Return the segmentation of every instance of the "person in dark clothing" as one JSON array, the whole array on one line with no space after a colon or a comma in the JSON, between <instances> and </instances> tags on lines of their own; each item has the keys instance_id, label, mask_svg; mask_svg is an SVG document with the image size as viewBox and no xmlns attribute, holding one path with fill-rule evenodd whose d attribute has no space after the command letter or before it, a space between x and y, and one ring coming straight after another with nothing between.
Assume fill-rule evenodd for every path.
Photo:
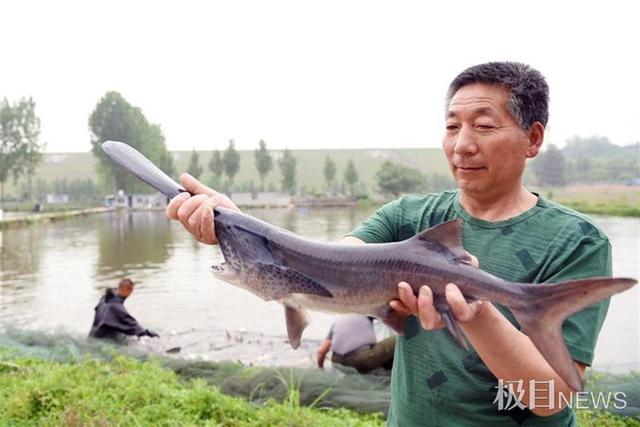
<instances>
[{"instance_id":1,"label":"person in dark clothing","mask_svg":"<svg viewBox=\"0 0 640 427\"><path fill-rule=\"evenodd\" d=\"M109 339L119 343L123 343L127 335L139 336L160 337L157 333L144 328L138 323L136 319L129 314L123 305L125 300L133 291L134 284L132 280L128 279L122 279L119 283L117 291L109 287L95 308L95 315L92 327L89 336L102 339Z\"/></svg>"}]
</instances>

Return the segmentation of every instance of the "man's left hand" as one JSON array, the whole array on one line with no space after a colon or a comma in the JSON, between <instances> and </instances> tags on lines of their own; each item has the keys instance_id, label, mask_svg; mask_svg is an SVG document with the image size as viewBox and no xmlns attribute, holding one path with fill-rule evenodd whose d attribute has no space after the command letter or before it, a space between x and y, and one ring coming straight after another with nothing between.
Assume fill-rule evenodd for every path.
<instances>
[{"instance_id":1,"label":"man's left hand","mask_svg":"<svg viewBox=\"0 0 640 427\"><path fill-rule=\"evenodd\" d=\"M389 304L392 309L402 315L415 315L420 321L423 328L429 330L444 328L445 325L441 315L434 306L434 298L431 288L427 285L422 286L419 291L419 295L415 296L411 286L405 282L399 282L398 287L399 299L393 300ZM450 282L446 287L445 296L453 315L460 323L464 323L472 321L483 309L483 301L467 302L457 286ZM472 260L471 264L478 269L479 264L476 256L470 255Z\"/></svg>"}]
</instances>

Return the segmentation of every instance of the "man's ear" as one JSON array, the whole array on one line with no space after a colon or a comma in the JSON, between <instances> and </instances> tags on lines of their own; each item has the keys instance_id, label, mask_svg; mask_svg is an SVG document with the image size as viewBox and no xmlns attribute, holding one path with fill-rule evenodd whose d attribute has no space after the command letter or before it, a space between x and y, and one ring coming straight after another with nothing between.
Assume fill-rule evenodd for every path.
<instances>
[{"instance_id":1,"label":"man's ear","mask_svg":"<svg viewBox=\"0 0 640 427\"><path fill-rule=\"evenodd\" d=\"M526 152L526 158L535 158L540 151L543 143L545 130L543 125L539 122L534 122L530 129L528 130L527 134L528 142L528 146Z\"/></svg>"}]
</instances>

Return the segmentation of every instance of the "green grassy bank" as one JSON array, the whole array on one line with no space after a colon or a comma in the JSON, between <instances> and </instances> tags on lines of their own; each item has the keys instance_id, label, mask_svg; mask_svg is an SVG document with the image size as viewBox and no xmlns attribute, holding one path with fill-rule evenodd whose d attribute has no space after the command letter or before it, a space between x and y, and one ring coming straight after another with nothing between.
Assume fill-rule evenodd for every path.
<instances>
[{"instance_id":1,"label":"green grassy bank","mask_svg":"<svg viewBox=\"0 0 640 427\"><path fill-rule=\"evenodd\" d=\"M636 186L614 185L595 185L591 186L574 186L561 188L547 189L543 190L542 194L555 201L583 213L619 216L636 217L640 217L640 187Z\"/></svg>"},{"instance_id":2,"label":"green grassy bank","mask_svg":"<svg viewBox=\"0 0 640 427\"><path fill-rule=\"evenodd\" d=\"M108 361L85 357L75 362L65 363L14 355L7 350L0 348L0 425L23 426L38 425L42 426L123 425L181 426L185 425L264 426L379 426L385 424L381 414L359 414L346 409L317 408L315 404L306 407L300 405L299 392L295 387L290 387L283 401L268 400L260 404L240 398L225 395L201 379L182 380L174 371L162 367L155 361L141 361L125 356L116 356ZM640 426L639 418L619 417L604 411L583 411L578 411L579 425L584 426Z\"/></svg>"},{"instance_id":3,"label":"green grassy bank","mask_svg":"<svg viewBox=\"0 0 640 427\"><path fill-rule=\"evenodd\" d=\"M231 426L379 426L384 424L381 414L360 414L344 409L323 409L300 406L296 390L292 388L282 404L271 400L259 405L240 398L227 396L199 379L183 382L173 371L162 368L154 362L142 362L123 356L118 356L107 362L88 358L75 363L63 363L27 358L5 357L0 360L0 425L25 426L30 425L53 426L107 425L200 426L218 425Z\"/></svg>"}]
</instances>

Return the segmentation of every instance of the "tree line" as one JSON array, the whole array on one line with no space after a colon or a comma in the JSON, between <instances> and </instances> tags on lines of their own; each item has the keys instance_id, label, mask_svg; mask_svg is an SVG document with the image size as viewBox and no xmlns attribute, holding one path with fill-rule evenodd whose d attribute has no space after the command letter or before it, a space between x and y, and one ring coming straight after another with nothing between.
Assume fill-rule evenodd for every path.
<instances>
[{"instance_id":1,"label":"tree line","mask_svg":"<svg viewBox=\"0 0 640 427\"><path fill-rule=\"evenodd\" d=\"M37 166L41 162L45 144L39 143L40 121L35 112L35 101L31 98L23 98L13 103L4 98L0 104L0 210L3 206L5 185L8 179L12 177L16 183L22 175L27 175L27 197L30 201L32 197L32 182Z\"/></svg>"},{"instance_id":2,"label":"tree line","mask_svg":"<svg viewBox=\"0 0 640 427\"><path fill-rule=\"evenodd\" d=\"M137 149L170 175L176 178L173 160L167 151L159 126L148 123L140 110L127 103L121 95L116 92L109 92L98 104L90 119L92 134L93 151L99 161L99 171L105 182L111 182L114 190L121 189L127 192L139 191L139 183L128 174L120 172L105 156L100 148L101 142L112 139L125 142ZM262 138L254 152L254 165L259 177L258 186L251 182L247 185L237 186L235 180L240 168L240 155L236 149L234 140L230 139L226 148L222 151L214 149L206 165L210 175L205 184L229 194L236 190L256 192L265 190L265 180L277 165L280 173L280 185L278 190L291 195L306 193L298 184L297 169L297 160L292 151L286 148L274 155L267 147L267 143ZM436 191L453 187L453 182L450 178L435 174L427 175L416 169L386 160L381 165L375 175L377 190L385 196L397 196L402 193ZM353 160L349 159L342 173L342 180L338 180L338 170L335 160L327 155L323 166L324 186L321 195L348 195L354 197L369 197L360 182L360 177ZM200 159L201 153L193 149L190 155L186 171L197 179L201 179L206 169Z\"/></svg>"},{"instance_id":3,"label":"tree line","mask_svg":"<svg viewBox=\"0 0 640 427\"><path fill-rule=\"evenodd\" d=\"M71 192L78 199L86 199L102 191L148 192L148 187L110 161L102 151L101 144L107 140L118 140L133 146L172 177L177 178L174 158L167 149L164 135L159 125L150 123L139 108L132 105L118 92L110 91L101 98L89 118L91 150L98 161L96 167L98 183L88 180L69 181L65 177L50 183L40 179L33 185L36 169L42 160L45 144L39 141L40 121L35 112L35 101L31 98L23 98L13 103L5 98L0 104L0 209L4 199L5 183L12 178L17 183L20 177L27 177L19 188L22 200L32 201L35 194L40 199L47 192ZM551 187L572 184L617 183L639 183L640 143L623 147L612 144L605 137L578 138L568 140L565 148L561 150L552 144L529 164L525 178L527 183ZM308 189L298 183L297 159L290 149L272 153L264 140L260 140L254 152L254 165L259 177L259 183L244 182L239 186L235 181L240 168L241 157L236 149L234 140L230 139L226 148L222 151L214 149L206 165L210 175L206 183L212 187L228 193L235 191L265 191L265 180L276 167L280 172L279 186L270 185L269 191L280 191L290 194L308 194ZM410 192L431 192L454 187L452 177L426 173L403 164L385 160L375 173L376 191L391 198ZM323 165L324 187L317 195L333 195L344 194L356 197L367 197L368 193L351 158L348 162L340 180L336 161L327 155ZM206 168L200 161L200 153L192 150L186 171L200 180Z\"/></svg>"},{"instance_id":4,"label":"tree line","mask_svg":"<svg viewBox=\"0 0 640 427\"><path fill-rule=\"evenodd\" d=\"M570 139L562 150L558 149L554 144L550 144L547 149L536 157L531 164L533 175L536 184L545 187L560 187L572 184L580 184L589 185L598 183L621 184L640 184L640 143L622 147L613 144L605 137L597 137L583 138L575 137Z\"/></svg>"},{"instance_id":5,"label":"tree line","mask_svg":"<svg viewBox=\"0 0 640 427\"><path fill-rule=\"evenodd\" d=\"M297 160L292 151L286 148L279 154L277 159L268 149L265 141L261 139L258 144L258 148L254 149L254 165L259 177L259 186L255 186L253 182L249 182L249 189L242 185L241 190L254 192L265 191L265 179L277 164L281 175L280 184L280 191L293 195L299 191L297 177ZM234 190L234 178L240 168L240 156L235 147L234 139L231 139L226 149L222 152L216 149L213 151L207 167L212 174L207 184L213 188L220 189L228 194ZM330 194L347 193L351 195L355 195L355 186L359 179L353 160L349 160L343 175L347 191L341 191L335 186L337 169L336 163L331 157L327 155L323 171L326 187L326 193ZM194 149L191 153L186 172L199 179L204 172L204 168L200 163L200 154Z\"/></svg>"}]
</instances>

